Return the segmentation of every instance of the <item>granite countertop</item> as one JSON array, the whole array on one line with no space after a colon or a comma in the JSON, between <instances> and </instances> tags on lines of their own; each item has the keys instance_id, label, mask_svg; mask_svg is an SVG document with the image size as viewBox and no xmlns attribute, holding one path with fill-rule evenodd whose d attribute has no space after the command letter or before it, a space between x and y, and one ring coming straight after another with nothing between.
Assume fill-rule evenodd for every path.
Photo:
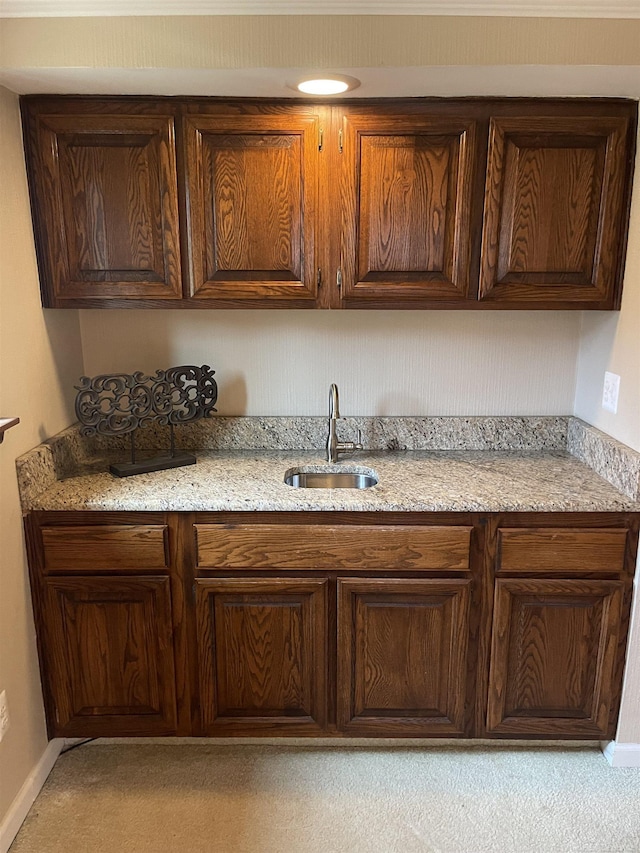
<instances>
[{"instance_id":1,"label":"granite countertop","mask_svg":"<svg viewBox=\"0 0 640 853\"><path fill-rule=\"evenodd\" d=\"M476 511L601 512L640 511L640 454L578 419L564 416L508 417L345 417L339 422L343 441L361 431L365 450L344 457L334 466L323 460L328 420L318 417L217 417L182 427L176 437L178 447L196 453L198 464L120 479L108 473L108 463L128 459L127 436L114 439L87 435L75 424L15 460L23 511L39 510L172 511ZM369 489L301 489L285 485L284 476L290 470L348 470L375 474L380 482ZM168 444L166 428L141 429L137 443L142 454L153 455Z\"/></svg>"},{"instance_id":2,"label":"granite countertop","mask_svg":"<svg viewBox=\"0 0 640 853\"><path fill-rule=\"evenodd\" d=\"M334 465L323 462L320 451L293 451L224 450L199 452L197 465L119 479L104 471L106 462L97 460L89 467L48 486L30 501L29 510L184 511L504 511L577 512L640 511L640 504L620 492L577 458L564 450L363 452L350 455ZM284 484L284 475L289 469L320 470L353 470L363 473L375 472L380 483L368 489L297 489Z\"/></svg>"}]
</instances>

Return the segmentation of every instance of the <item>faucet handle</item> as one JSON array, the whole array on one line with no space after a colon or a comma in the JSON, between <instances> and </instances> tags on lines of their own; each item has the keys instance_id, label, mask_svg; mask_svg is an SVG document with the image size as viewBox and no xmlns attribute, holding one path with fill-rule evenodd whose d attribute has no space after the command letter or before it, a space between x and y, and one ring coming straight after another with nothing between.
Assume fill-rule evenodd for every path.
<instances>
[{"instance_id":1,"label":"faucet handle","mask_svg":"<svg viewBox=\"0 0 640 853\"><path fill-rule=\"evenodd\" d=\"M355 449L357 450L361 450L363 449L362 440L362 434L360 429L358 429L357 432L357 441L355 444Z\"/></svg>"}]
</instances>

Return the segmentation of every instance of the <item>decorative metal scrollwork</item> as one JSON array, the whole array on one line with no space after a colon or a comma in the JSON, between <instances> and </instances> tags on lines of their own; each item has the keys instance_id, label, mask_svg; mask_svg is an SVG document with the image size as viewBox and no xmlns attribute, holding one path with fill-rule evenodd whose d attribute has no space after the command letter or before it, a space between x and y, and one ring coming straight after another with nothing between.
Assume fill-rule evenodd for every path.
<instances>
[{"instance_id":1,"label":"decorative metal scrollwork","mask_svg":"<svg viewBox=\"0 0 640 853\"><path fill-rule=\"evenodd\" d=\"M210 416L217 400L217 386L213 377L215 372L206 365L200 366L180 366L158 371L152 376L147 376L141 372L130 374L111 374L80 378L75 403L76 417L82 425L82 435L89 436L98 434L112 436L128 433L135 429L154 423L165 425L186 423Z\"/></svg>"},{"instance_id":2,"label":"decorative metal scrollwork","mask_svg":"<svg viewBox=\"0 0 640 853\"><path fill-rule=\"evenodd\" d=\"M183 365L158 371L153 375L146 375L139 371L132 374L108 374L91 377L82 376L76 388L75 412L84 436L116 436L131 433L132 462L111 467L112 472L121 476L185 464L193 464L195 458L175 451L173 426L192 422L209 416L216 411L217 385L213 377L215 372L207 365L200 366ZM144 463L136 463L134 431L152 424L168 425L170 429L171 457L157 457Z\"/></svg>"}]
</instances>

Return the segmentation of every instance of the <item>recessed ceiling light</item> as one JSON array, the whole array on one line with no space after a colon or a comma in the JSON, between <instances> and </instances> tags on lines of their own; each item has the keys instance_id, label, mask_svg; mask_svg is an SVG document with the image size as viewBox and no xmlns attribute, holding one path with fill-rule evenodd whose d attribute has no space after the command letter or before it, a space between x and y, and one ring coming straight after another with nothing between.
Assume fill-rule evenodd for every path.
<instances>
[{"instance_id":1,"label":"recessed ceiling light","mask_svg":"<svg viewBox=\"0 0 640 853\"><path fill-rule=\"evenodd\" d=\"M296 88L300 91L306 94L317 95L331 95L340 94L356 88L360 85L360 81L356 78L340 75L318 75L317 77L307 78L297 83Z\"/></svg>"}]
</instances>

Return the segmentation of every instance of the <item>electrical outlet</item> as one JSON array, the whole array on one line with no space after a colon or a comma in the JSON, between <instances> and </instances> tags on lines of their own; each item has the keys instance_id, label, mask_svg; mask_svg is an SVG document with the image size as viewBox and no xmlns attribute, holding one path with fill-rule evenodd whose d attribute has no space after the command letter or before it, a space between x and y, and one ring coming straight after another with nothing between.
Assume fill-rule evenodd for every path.
<instances>
[{"instance_id":1,"label":"electrical outlet","mask_svg":"<svg viewBox=\"0 0 640 853\"><path fill-rule=\"evenodd\" d=\"M9 718L9 713L5 689L0 694L0 742L8 730L10 721Z\"/></svg>"},{"instance_id":2,"label":"electrical outlet","mask_svg":"<svg viewBox=\"0 0 640 853\"><path fill-rule=\"evenodd\" d=\"M609 372L605 372L602 401L602 408L612 413L617 414L620 380L620 376Z\"/></svg>"}]
</instances>

